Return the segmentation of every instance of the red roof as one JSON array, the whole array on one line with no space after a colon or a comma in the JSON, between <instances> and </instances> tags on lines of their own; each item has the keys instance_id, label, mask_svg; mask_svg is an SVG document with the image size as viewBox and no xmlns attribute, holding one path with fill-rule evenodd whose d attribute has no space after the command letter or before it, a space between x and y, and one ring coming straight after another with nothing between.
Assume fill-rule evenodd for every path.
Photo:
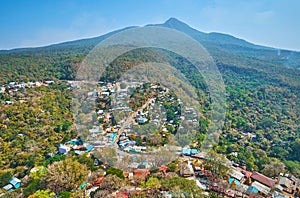
<instances>
[{"instance_id":1,"label":"red roof","mask_svg":"<svg viewBox=\"0 0 300 198\"><path fill-rule=\"evenodd\" d=\"M251 176L252 179L257 181L271 188L275 185L276 181L264 175L254 171Z\"/></svg>"},{"instance_id":2,"label":"red roof","mask_svg":"<svg viewBox=\"0 0 300 198\"><path fill-rule=\"evenodd\" d=\"M103 183L104 179L104 177L101 177L97 178L91 182L88 188L90 188L94 186L99 186Z\"/></svg>"},{"instance_id":3,"label":"red roof","mask_svg":"<svg viewBox=\"0 0 300 198\"><path fill-rule=\"evenodd\" d=\"M165 175L168 169L168 167L166 166L162 166L158 168L158 169L164 173Z\"/></svg>"},{"instance_id":4,"label":"red roof","mask_svg":"<svg viewBox=\"0 0 300 198\"><path fill-rule=\"evenodd\" d=\"M122 192L117 192L115 198L129 198L128 193L125 191L120 191Z\"/></svg>"},{"instance_id":5,"label":"red roof","mask_svg":"<svg viewBox=\"0 0 300 198\"><path fill-rule=\"evenodd\" d=\"M134 176L142 176L145 180L146 178L150 173L150 170L148 169L135 169L133 173L134 173Z\"/></svg>"},{"instance_id":6,"label":"red roof","mask_svg":"<svg viewBox=\"0 0 300 198\"><path fill-rule=\"evenodd\" d=\"M246 177L250 177L252 174L252 172L251 172L239 167L236 167L236 171L237 170L244 174Z\"/></svg>"}]
</instances>

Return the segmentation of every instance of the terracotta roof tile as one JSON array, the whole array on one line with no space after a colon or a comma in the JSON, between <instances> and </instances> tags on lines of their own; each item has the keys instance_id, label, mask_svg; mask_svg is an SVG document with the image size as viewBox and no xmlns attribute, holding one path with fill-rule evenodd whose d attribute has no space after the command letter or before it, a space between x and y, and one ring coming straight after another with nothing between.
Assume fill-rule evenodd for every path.
<instances>
[{"instance_id":1,"label":"terracotta roof tile","mask_svg":"<svg viewBox=\"0 0 300 198\"><path fill-rule=\"evenodd\" d=\"M276 181L260 173L254 171L251 176L252 179L257 181L269 187L273 187L275 185Z\"/></svg>"}]
</instances>

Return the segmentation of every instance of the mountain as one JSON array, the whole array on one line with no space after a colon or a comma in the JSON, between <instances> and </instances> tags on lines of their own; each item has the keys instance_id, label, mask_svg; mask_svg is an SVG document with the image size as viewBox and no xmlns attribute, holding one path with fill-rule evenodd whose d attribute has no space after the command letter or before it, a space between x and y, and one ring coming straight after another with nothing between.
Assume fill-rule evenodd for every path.
<instances>
[{"instance_id":1,"label":"mountain","mask_svg":"<svg viewBox=\"0 0 300 198\"><path fill-rule=\"evenodd\" d=\"M150 26L158 26L165 27L177 30L181 32L183 32L187 34L196 40L201 43L205 42L209 42L221 45L229 45L227 44L233 45L237 45L237 46L253 48L258 49L271 49L271 48L255 45L241 39L239 39L230 35L219 33L214 32L210 33L205 33L197 30L191 27L186 24L175 18L169 18L165 23L161 24L147 25Z\"/></svg>"},{"instance_id":2,"label":"mountain","mask_svg":"<svg viewBox=\"0 0 300 198\"><path fill-rule=\"evenodd\" d=\"M197 30L193 28L181 21L175 18L169 18L165 23L161 24L150 24L146 26L158 26L165 27L177 30L182 32L190 36L199 42L211 53L213 57L218 57L223 58L224 55L233 59L233 61L227 63L231 63L236 61L235 57L238 56L237 60L241 59L240 57L253 59L254 58L263 61L271 62L277 64L292 68L296 68L300 69L300 52L293 51L289 50L277 49L269 47L254 44L227 34L217 33L218 32L205 33ZM44 47L32 48L27 48L8 50L0 50L0 54L5 54L17 52L43 51L67 49L85 51L90 50L100 42L110 36L127 29L133 28L138 26L129 27L114 31L98 37L84 39L60 43Z\"/></svg>"},{"instance_id":3,"label":"mountain","mask_svg":"<svg viewBox=\"0 0 300 198\"><path fill-rule=\"evenodd\" d=\"M217 33L216 32L208 33L201 32L191 27L175 18L171 18L162 24L151 25L154 26L159 26L171 28L185 33L193 38L199 42L210 51L212 51L212 53L217 50L220 50L226 53L232 53L235 55L242 55L246 57L255 58L261 60L265 60L275 62L273 63L283 64L288 67L299 68L300 70L300 53L288 50L277 49L269 47L257 45L235 37L227 34Z\"/></svg>"},{"instance_id":4,"label":"mountain","mask_svg":"<svg viewBox=\"0 0 300 198\"><path fill-rule=\"evenodd\" d=\"M201 32L174 18L171 18L164 23L147 25L172 28L190 36L202 44L207 50L215 62L223 78L226 88L226 115L224 127L218 144L213 146L216 151L225 155L234 162L245 164L249 170L261 170L267 173L270 166L277 170L278 164L284 163L287 168L278 172L292 172L300 177L300 160L299 156L300 140L300 53L294 51L277 49L253 44L226 34ZM28 163L35 164L35 160L44 160L40 156L53 152L62 139L67 140L76 133L72 128L73 117L70 108L71 90L66 87L64 80L74 80L77 70L88 53L101 41L119 32L134 27L129 27L97 37L61 43L44 47L9 50L0 51L0 84L6 84L12 81L23 82L53 79L57 81L54 86L42 87L28 91L13 92L0 94L0 150L6 153L0 153L0 167L13 168L26 165ZM199 109L204 117L199 118L200 129L194 140L200 143L206 135L207 128L210 123L210 111L209 94L205 91L206 86L201 75L186 59L166 50L148 48L133 50L119 57L108 66L103 76L104 80L116 80L121 73L126 71L141 62L153 62L159 60L164 63L168 63L178 69L195 88L199 97ZM24 142L30 145L37 144L38 152L28 150ZM5 105L5 101L14 101L14 105ZM32 138L38 143L30 142ZM50 144L53 150L48 150ZM28 102L23 102L25 98Z\"/></svg>"}]
</instances>

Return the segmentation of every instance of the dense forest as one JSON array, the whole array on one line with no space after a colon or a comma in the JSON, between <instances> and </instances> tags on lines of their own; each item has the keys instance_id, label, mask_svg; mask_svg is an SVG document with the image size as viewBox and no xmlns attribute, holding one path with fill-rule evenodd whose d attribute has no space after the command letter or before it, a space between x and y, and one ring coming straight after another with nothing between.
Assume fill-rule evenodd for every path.
<instances>
[{"instance_id":1,"label":"dense forest","mask_svg":"<svg viewBox=\"0 0 300 198\"><path fill-rule=\"evenodd\" d=\"M225 124L219 144L214 146L218 152L227 154L229 158L237 162L246 164L249 169L263 169L277 158L277 164L283 162L288 170L294 173L299 174L299 127L299 100L300 86L298 78L300 71L295 69L289 69L269 63L259 60L243 60L232 65L232 60L225 56L219 59L217 55L215 61L225 81L227 96L227 110ZM26 144L21 144L20 141L26 141L26 136L30 139L32 144L36 144L39 151L44 155L50 150L54 150L58 143L64 139L71 137L69 127L72 122L70 108L71 93L64 91L66 87L57 85L53 87L35 89L10 95L2 94L2 102L10 97L16 100L27 98L28 102L9 106L3 105L1 112L1 140L6 143L1 145L4 152L2 158L2 167L8 167L13 168L26 165L28 160L34 160L36 156L31 156L30 152L26 152ZM84 56L85 52L77 49L73 51L68 49L60 52L51 52L51 56L45 50L37 51L3 54L0 60L5 67L1 67L2 83L13 81L40 80L55 79L63 80L74 79L78 67ZM112 81L116 80L127 70L142 62L156 61L170 64L183 73L194 87L198 94L201 112L205 115L209 110L209 102L205 83L200 73L185 59L173 53L162 50L148 49L131 51L116 59L107 69L101 80ZM200 135L196 135L199 141L203 140L209 121L209 116L200 118ZM12 155L16 159L14 164L7 164L6 159L11 159ZM51 136L51 140L46 145L42 146L46 138ZM37 115L42 117L35 123L32 119L36 120ZM16 139L20 133L26 135ZM45 115L51 116L50 120L46 119ZM238 156L232 156L233 152L237 152ZM33 143L32 137L38 138ZM25 153L19 153L19 149ZM16 150L11 153L10 149Z\"/></svg>"}]
</instances>

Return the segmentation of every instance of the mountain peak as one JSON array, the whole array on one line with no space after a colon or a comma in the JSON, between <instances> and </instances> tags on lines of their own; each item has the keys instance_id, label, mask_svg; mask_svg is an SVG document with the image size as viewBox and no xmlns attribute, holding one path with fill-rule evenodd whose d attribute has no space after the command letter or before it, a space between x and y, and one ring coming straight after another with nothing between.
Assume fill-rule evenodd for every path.
<instances>
[{"instance_id":1,"label":"mountain peak","mask_svg":"<svg viewBox=\"0 0 300 198\"><path fill-rule=\"evenodd\" d=\"M172 17L168 19L165 23L165 24L170 23L184 23L176 18Z\"/></svg>"},{"instance_id":2,"label":"mountain peak","mask_svg":"<svg viewBox=\"0 0 300 198\"><path fill-rule=\"evenodd\" d=\"M188 25L181 21L175 18L172 17L168 19L164 24L166 26L174 27L183 26L189 27Z\"/></svg>"}]
</instances>

